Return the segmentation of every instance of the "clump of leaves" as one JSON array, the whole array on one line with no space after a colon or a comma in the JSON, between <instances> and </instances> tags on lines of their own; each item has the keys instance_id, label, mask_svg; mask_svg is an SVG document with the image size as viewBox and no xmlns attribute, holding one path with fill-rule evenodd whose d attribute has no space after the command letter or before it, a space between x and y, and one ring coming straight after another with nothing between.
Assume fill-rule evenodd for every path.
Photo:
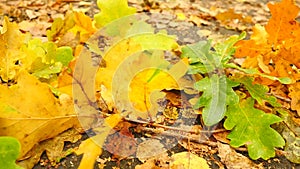
<instances>
[{"instance_id":1,"label":"clump of leaves","mask_svg":"<svg viewBox=\"0 0 300 169\"><path fill-rule=\"evenodd\" d=\"M255 100L261 107L265 107L267 102L273 108L277 108L282 107L274 96L266 95L270 88L264 85L273 83L277 81L283 84L287 84L296 83L289 86L292 95L295 95L295 89L298 83L299 77L298 67L300 63L295 54L298 49L297 45L291 45L299 42L298 34L300 25L295 19L299 10L297 6L290 0L284 0L274 5L268 4L272 14L272 17L265 28L258 25L254 27L254 32L250 40L242 40L245 36L244 32L239 36L233 36L224 42L216 45L212 47L210 41L203 41L196 44L188 45L183 48L182 57L188 58L190 66L189 74L201 74L205 77L195 83L195 88L202 93L194 107L195 109L202 108L202 117L205 125L210 126L217 124L225 117L224 127L229 130L232 130L228 137L231 141L230 144L234 147L238 147L244 145L248 147L250 158L255 159L261 158L266 159L275 156L275 148L285 146L284 140L278 132L269 126L282 121L280 117L259 109L254 106ZM242 67L230 61L234 54L238 57L247 57ZM286 12L288 8L293 9L293 12ZM235 87L244 88L240 92ZM294 103L294 109L299 109Z\"/></svg>"},{"instance_id":2,"label":"clump of leaves","mask_svg":"<svg viewBox=\"0 0 300 169\"><path fill-rule=\"evenodd\" d=\"M238 47L235 56L238 57L246 57L246 59L242 66L245 68L258 68L259 71L266 74L277 77L289 77L294 82L300 79L299 73L297 70L300 66L300 61L298 55L300 49L298 44L300 43L299 37L300 33L300 23L295 20L299 12L299 8L294 4L293 0L283 0L282 2L274 4L269 3L268 6L272 15L272 16L266 26L256 25L253 29L253 33L251 36L250 40L244 40L237 43L236 46ZM259 81L263 84L270 84L274 82L269 80L262 77L257 77Z\"/></svg>"},{"instance_id":3,"label":"clump of leaves","mask_svg":"<svg viewBox=\"0 0 300 169\"><path fill-rule=\"evenodd\" d=\"M268 114L254 107L254 99L260 104L267 102L276 107L280 106L275 97L265 95L269 89L265 86L257 84L253 85L253 79L247 76L246 74L242 76L232 73L233 77L229 77L225 69L227 67L235 67L232 62L228 62L232 59L235 49L234 44L245 37L245 33L243 33L239 36L233 36L224 42L216 45L213 48L210 41L203 41L196 44L188 45L183 48L182 57L188 57L190 65L190 74L201 74L206 76L195 83L195 89L199 90L202 94L194 106L195 109L202 108L202 117L205 125L210 126L217 124L226 116L224 124L225 128L232 131L228 136L233 147L238 147L243 145L247 145L250 157L253 159L261 158L266 159L275 156L274 147L283 147L285 142L284 141L280 134L270 127L270 125L281 121L281 118L273 114ZM238 86L245 86L245 88L250 95L250 97L246 97L244 93L240 99L239 96L233 88Z\"/></svg>"},{"instance_id":4,"label":"clump of leaves","mask_svg":"<svg viewBox=\"0 0 300 169\"><path fill-rule=\"evenodd\" d=\"M214 47L214 51L211 50L211 41L202 41L195 44L189 45L183 48L182 57L187 57L190 61L190 73L193 74L201 73L202 74L208 74L208 77L203 78L195 84L195 88L203 93L199 99L195 106L196 109L204 106L202 115L205 125L210 126L214 125L222 120L225 114L227 107L227 105L237 103L238 101L238 96L234 92L232 88L238 85L227 77L223 69L231 58L234 51L233 45L239 40L245 37L245 33L243 33L239 36L233 36L225 42Z\"/></svg>"},{"instance_id":5,"label":"clump of leaves","mask_svg":"<svg viewBox=\"0 0 300 169\"><path fill-rule=\"evenodd\" d=\"M18 30L18 25L15 23L9 22L7 17L5 17L3 23L3 30L0 36L2 40L0 42L1 46L0 48L2 52L0 55L1 60L0 63L0 78L6 82L10 80L15 80L16 75L22 70L26 70L35 76L39 78L48 80L52 78L56 78L57 74L61 72L63 68L67 67L69 63L73 58L72 49L67 46L57 47L56 43L50 42L43 42L39 39L31 39L29 35L23 34ZM14 39L18 39L17 41Z\"/></svg>"},{"instance_id":6,"label":"clump of leaves","mask_svg":"<svg viewBox=\"0 0 300 169\"><path fill-rule=\"evenodd\" d=\"M72 12L67 15L65 20L56 19L47 34L49 42L42 42L36 39L32 39L19 31L16 24L10 22L5 17L1 31L0 49L4 52L0 55L0 76L3 81L16 80L17 84L10 87L1 86L0 109L3 113L0 118L4 125L0 126L0 135L7 135L11 133L20 140L24 148L21 152L22 157L38 142L53 137L69 128L77 125L76 116L70 102L70 98L57 100L49 90L49 86L39 81L34 76L48 81L59 74L62 79L69 79L57 83L71 84L75 78L75 95L79 98L76 107L81 108L80 102L95 103L94 86L89 84L94 82L94 77L96 73L96 88L101 86L101 96L107 103L107 107L118 107L122 111L129 107L128 104L135 102L133 107L140 111L132 113L141 118L155 116L156 111L149 109L151 102L161 96L150 97L166 88L179 89L175 81L186 72L186 67L183 62L173 65L163 59L164 51L172 51L181 49L173 37L161 32L156 33L151 26L137 20L132 21L128 15L133 14L137 11L127 5L127 0L103 1L98 0L97 4L102 11L94 16L94 26L91 19L80 12ZM225 117L224 128L232 130L228 137L233 147L238 147L244 145L248 147L250 157L254 159L262 158L267 159L275 155L274 148L284 146L284 140L270 125L280 122L280 118L273 114L267 113L255 107L255 102L264 107L266 102L273 107L281 107L275 97L267 95L269 88L260 84L253 85L253 81L268 84L276 80L285 84L299 80L299 64L296 54L299 50L299 34L299 23L294 19L299 9L289 0L285 0L277 5L269 5L273 16L266 27L256 26L250 40L244 42L245 32L238 36L233 36L224 42L213 46L211 41L203 41L182 47L182 57L189 58L189 74L201 74L206 76L195 83L195 89L203 93L195 105L195 109L202 108L202 116L205 125L212 126L220 122ZM106 118L103 126L95 128L96 136L85 141L76 153L84 154L80 168L92 168L95 160L102 152L101 148L111 129L123 120L121 114L117 113ZM96 46L104 43L85 43L90 36L96 31L95 27L102 28L109 24L102 35L96 34L96 39L105 41L109 39L115 42L113 46L104 52ZM62 68L69 66L73 56L78 56L84 42L85 46L82 54L86 57L77 59L77 64L82 66L73 78ZM289 86L290 96L296 96L292 100L292 109L300 110L297 98L299 91L299 83ZM131 76L122 75L133 62L140 66L133 67L133 71L143 69L138 73ZM247 57L242 67L232 62L234 52L239 57ZM117 88L111 85L121 83L127 84L131 91L127 98L127 89ZM105 60L106 66L94 65L96 56ZM112 94L119 96L117 102L112 102ZM86 118L91 111L88 106L84 114ZM161 85L157 85L161 78L166 81ZM31 99L27 99L28 95L32 95L32 91L36 91ZM47 130L51 131L41 136L40 132ZM59 128L52 129L53 124L58 124ZM33 124L44 126L37 129ZM233 70L230 77L227 70ZM153 69L144 69L147 65ZM238 87L245 89L239 92ZM67 44L71 47L61 47ZM67 88L68 94L72 88ZM122 20L124 16L129 20ZM21 119L27 123L20 123ZM12 123L12 127L5 126ZM281 73L284 67L285 72ZM120 21L110 23L115 20Z\"/></svg>"},{"instance_id":7,"label":"clump of leaves","mask_svg":"<svg viewBox=\"0 0 300 169\"><path fill-rule=\"evenodd\" d=\"M249 69L250 68L256 69L261 73L279 78L289 77L291 80L291 84L287 86L289 91L288 95L291 99L291 106L292 110L296 110L300 115L300 107L298 103L300 102L299 94L299 90L294 90L299 88L300 72L299 70L300 66L300 60L298 55L300 50L299 46L300 40L300 23L295 19L298 15L299 11L299 7L295 5L294 0L282 0L282 2L274 4L269 3L268 6L272 15L272 16L266 26L255 25L250 40L242 40L235 45L238 47L235 55L239 58L245 58L245 60L241 67ZM270 85L274 85L274 79L270 79L260 76L255 76L255 81L262 84Z\"/></svg>"}]
</instances>

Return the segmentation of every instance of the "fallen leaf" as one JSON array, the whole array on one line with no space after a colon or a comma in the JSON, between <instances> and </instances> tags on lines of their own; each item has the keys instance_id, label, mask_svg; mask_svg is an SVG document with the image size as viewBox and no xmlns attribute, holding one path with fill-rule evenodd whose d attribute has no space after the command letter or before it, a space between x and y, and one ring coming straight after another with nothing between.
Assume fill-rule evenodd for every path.
<instances>
[{"instance_id":1,"label":"fallen leaf","mask_svg":"<svg viewBox=\"0 0 300 169\"><path fill-rule=\"evenodd\" d=\"M101 155L102 151L101 144L103 145L107 135L107 132L103 132L103 135L99 135L101 134L92 137L82 142L79 147L77 151L76 149L76 154L79 155L83 154L83 156L81 160L80 165L78 168L79 169L92 169L94 168L94 164L99 155Z\"/></svg>"},{"instance_id":2,"label":"fallen leaf","mask_svg":"<svg viewBox=\"0 0 300 169\"><path fill-rule=\"evenodd\" d=\"M5 16L2 24L3 26L1 30L0 39L1 39L0 44L0 48L1 52L0 57L0 76L2 80L6 81L14 79L16 75L20 68L21 67L17 64L17 61L23 58L23 53L19 50L20 48L23 44L25 40L26 35L20 32L17 24L9 21L8 17Z\"/></svg>"},{"instance_id":3,"label":"fallen leaf","mask_svg":"<svg viewBox=\"0 0 300 169\"><path fill-rule=\"evenodd\" d=\"M300 79L300 75L297 70L298 69L293 69L293 65L299 68L300 66L300 61L298 55L300 49L298 44L300 43L299 37L300 33L300 23L294 19L297 17L300 8L296 6L293 0L284 0L280 2L275 4L269 3L268 6L272 15L267 25L264 27L256 25L253 29L253 33L251 36L250 40L242 40L235 45L238 47L235 54L236 57L246 57L246 58L242 66L246 68L258 68L263 73L280 78L289 77L293 83ZM261 77L257 77L256 80L262 84L270 85L275 81L265 78Z\"/></svg>"},{"instance_id":4,"label":"fallen leaf","mask_svg":"<svg viewBox=\"0 0 300 169\"><path fill-rule=\"evenodd\" d=\"M40 142L40 143L32 148L26 155L27 158L18 162L18 166L19 165L25 168L32 168L38 163L40 159L42 154L46 151L47 156L52 166L53 166L60 162L62 158L64 158L74 152L75 151L71 148L66 150L64 150L65 144L65 142L69 142L74 143L79 140L82 136L76 129L70 129L66 131L53 138Z\"/></svg>"},{"instance_id":5,"label":"fallen leaf","mask_svg":"<svg viewBox=\"0 0 300 169\"><path fill-rule=\"evenodd\" d=\"M98 28L100 28L109 23L113 21L122 17L136 13L136 9L132 7L128 7L128 5L127 0L113 0L115 1L107 0L97 0L97 4L100 10L102 10L99 12L101 13L95 14L94 18L95 22L95 26Z\"/></svg>"},{"instance_id":6,"label":"fallen leaf","mask_svg":"<svg viewBox=\"0 0 300 169\"><path fill-rule=\"evenodd\" d=\"M177 153L171 156L172 160L173 160L171 163L171 169L186 169L190 168L192 169L196 168L201 169L208 169L210 168L205 159L202 158L198 156L188 152L180 152L182 153Z\"/></svg>"},{"instance_id":7,"label":"fallen leaf","mask_svg":"<svg viewBox=\"0 0 300 169\"><path fill-rule=\"evenodd\" d=\"M251 17L245 17L241 14L237 14L233 9L228 9L228 10L224 12L218 13L215 17L224 24L228 24L234 20L236 19L240 21L239 22L249 23L253 22L252 21Z\"/></svg>"},{"instance_id":8,"label":"fallen leaf","mask_svg":"<svg viewBox=\"0 0 300 169\"><path fill-rule=\"evenodd\" d=\"M225 143L229 144L230 142L230 141L227 137L229 133L228 131L223 131L225 132L221 132L213 133L214 138L219 141L223 143Z\"/></svg>"},{"instance_id":9,"label":"fallen leaf","mask_svg":"<svg viewBox=\"0 0 300 169\"><path fill-rule=\"evenodd\" d=\"M291 108L292 110L296 110L298 114L299 117L300 115L300 96L299 98L300 94L300 83L298 82L295 83L290 85L289 84L288 90L289 88L289 93L288 95L291 99Z\"/></svg>"},{"instance_id":10,"label":"fallen leaf","mask_svg":"<svg viewBox=\"0 0 300 169\"><path fill-rule=\"evenodd\" d=\"M282 118L284 119L285 125L278 127L283 130L282 131L281 133L285 140L286 140L286 144L284 148L285 153L285 157L290 161L294 163L300 164L300 155L299 157L300 147L299 145L300 141L300 136L299 138L300 132L300 122L299 118L296 118L292 117L290 113L286 112L285 113L287 114L282 114Z\"/></svg>"},{"instance_id":11,"label":"fallen leaf","mask_svg":"<svg viewBox=\"0 0 300 169\"><path fill-rule=\"evenodd\" d=\"M78 168L79 169L92 169L94 168L94 164L98 156L102 154L102 148L105 141L107 137L110 133L111 131L122 119L120 114L113 114L105 119L104 122L103 126L93 129L98 133L94 136L84 141L80 144L79 149L74 152L78 155L84 154L83 155L83 157Z\"/></svg>"},{"instance_id":12,"label":"fallen leaf","mask_svg":"<svg viewBox=\"0 0 300 169\"><path fill-rule=\"evenodd\" d=\"M179 62L173 65L165 60L163 51L170 51L178 47L178 46L173 37L160 33L154 34L148 26L139 27L134 25L141 25L141 23L135 21L130 29L126 27L120 30L120 27L111 27L119 23L114 23L106 28L102 36L114 32L123 33L114 38L109 36L105 39L121 39L117 42L112 42L110 43L112 47L105 51L103 58L106 63L106 67L100 67L96 75L96 88L101 88L101 97L104 99L110 110L114 107L123 112L130 112L138 117L147 118L155 116L156 112L153 106L155 103L155 98L159 98L163 95L157 91L164 89L180 88L178 83L177 85L177 80L184 75L187 68L183 62ZM129 22L125 19L117 21L123 24ZM160 83L161 79L164 79L164 83ZM140 33L136 35L136 29Z\"/></svg>"},{"instance_id":13,"label":"fallen leaf","mask_svg":"<svg viewBox=\"0 0 300 169\"><path fill-rule=\"evenodd\" d=\"M23 157L35 144L47 139L52 138L66 130L75 126L80 126L72 106L72 100L67 104L61 104L54 96L50 90L48 85L39 81L33 76L22 70L18 76L17 83L9 88L6 86L0 85L1 92L0 95L0 111L2 112L0 116L0 135L12 136L17 138L21 143L22 149L20 157Z\"/></svg>"},{"instance_id":14,"label":"fallen leaf","mask_svg":"<svg viewBox=\"0 0 300 169\"><path fill-rule=\"evenodd\" d=\"M275 115L266 113L261 110L254 108L254 99L250 98L242 100L237 104L229 105L228 110L226 113L227 118L225 119L224 126L226 130L232 130L228 137L230 140L230 145L234 147L238 147L244 145L246 145L248 149L249 155L252 159L256 159L260 158L267 159L275 156L275 147L284 147L285 142L281 135L271 128L270 125L282 121L282 119ZM257 119L261 117L262 121Z\"/></svg>"},{"instance_id":15,"label":"fallen leaf","mask_svg":"<svg viewBox=\"0 0 300 169\"><path fill-rule=\"evenodd\" d=\"M51 23L47 22L43 22L39 21L40 22L34 21L29 21L25 20L21 22L18 25L21 31L29 32L33 37L42 38L43 42L44 41L48 40L43 38L46 34L46 30L51 27Z\"/></svg>"},{"instance_id":16,"label":"fallen leaf","mask_svg":"<svg viewBox=\"0 0 300 169\"><path fill-rule=\"evenodd\" d=\"M154 158L166 152L168 150L164 148L164 146L159 140L155 139L150 139L145 141L144 141L138 145L137 149L136 156L140 161L144 162L149 159Z\"/></svg>"},{"instance_id":17,"label":"fallen leaf","mask_svg":"<svg viewBox=\"0 0 300 169\"><path fill-rule=\"evenodd\" d=\"M238 79L237 80L237 81L243 84L248 91L252 97L253 98L261 105L265 105L265 102L267 102L273 106L274 107L279 107L281 106L277 101L276 97L268 95L267 96L267 92L269 91L269 88L266 86L258 84L252 84L254 83L254 79L250 77L245 76Z\"/></svg>"},{"instance_id":18,"label":"fallen leaf","mask_svg":"<svg viewBox=\"0 0 300 169\"><path fill-rule=\"evenodd\" d=\"M92 20L82 12L71 11L66 14L65 19L60 18L56 18L53 23L51 27L47 32L48 41L50 41L57 42L58 46L69 46L75 49L77 45L79 45L87 40L91 35L95 33L96 29L93 27Z\"/></svg>"},{"instance_id":19,"label":"fallen leaf","mask_svg":"<svg viewBox=\"0 0 300 169\"><path fill-rule=\"evenodd\" d=\"M136 153L137 146L137 142L133 135L129 130L130 127L133 127L131 123L125 122L121 122L123 123L120 123L114 128L121 127L120 131L116 131L115 133L111 135L106 138L106 142L104 148L114 155L113 156L113 157L124 158L128 157Z\"/></svg>"},{"instance_id":20,"label":"fallen leaf","mask_svg":"<svg viewBox=\"0 0 300 169\"><path fill-rule=\"evenodd\" d=\"M220 143L221 142L217 142L218 150L218 155L221 159L221 162L225 164L227 168L234 169L248 168L255 169L262 169L264 168L262 164L256 164L247 157L239 153L238 153L232 148L229 145Z\"/></svg>"}]
</instances>

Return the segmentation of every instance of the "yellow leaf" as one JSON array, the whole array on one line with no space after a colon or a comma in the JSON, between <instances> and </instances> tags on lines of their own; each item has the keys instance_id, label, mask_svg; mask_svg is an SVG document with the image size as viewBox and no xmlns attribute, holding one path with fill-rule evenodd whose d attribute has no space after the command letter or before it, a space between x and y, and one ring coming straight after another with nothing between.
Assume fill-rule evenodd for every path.
<instances>
[{"instance_id":1,"label":"yellow leaf","mask_svg":"<svg viewBox=\"0 0 300 169\"><path fill-rule=\"evenodd\" d=\"M82 12L81 12L72 11L67 13L65 19L57 18L54 21L52 25L50 30L47 31L47 36L49 41L52 41L57 42L58 46L69 46L73 48L80 46L80 42L85 42L96 30L93 26L91 18L87 16Z\"/></svg>"},{"instance_id":2,"label":"yellow leaf","mask_svg":"<svg viewBox=\"0 0 300 169\"><path fill-rule=\"evenodd\" d=\"M77 117L74 113L71 99L65 99L62 103L54 97L47 84L41 82L31 75L24 71L21 71L18 76L17 83L9 88L6 86L0 86L1 93L0 94L0 135L12 136L18 138L22 146L21 157L23 157L33 146L41 141L51 138L68 129L79 125Z\"/></svg>"},{"instance_id":3,"label":"yellow leaf","mask_svg":"<svg viewBox=\"0 0 300 169\"><path fill-rule=\"evenodd\" d=\"M176 12L177 19L180 20L185 20L186 18L185 14L181 12L177 13Z\"/></svg>"},{"instance_id":4,"label":"yellow leaf","mask_svg":"<svg viewBox=\"0 0 300 169\"><path fill-rule=\"evenodd\" d=\"M25 35L20 32L17 24L15 23L9 22L8 18L4 16L4 20L2 24L4 26L3 27L1 31L0 38L0 76L2 80L7 81L13 79L19 70L21 66L17 65L16 66L16 62L23 57L21 51L19 50L25 40Z\"/></svg>"},{"instance_id":5,"label":"yellow leaf","mask_svg":"<svg viewBox=\"0 0 300 169\"><path fill-rule=\"evenodd\" d=\"M210 168L205 159L202 158L198 156L188 152L183 152L179 153L172 155L172 159L174 160L171 164L171 168L174 169L208 169Z\"/></svg>"},{"instance_id":6,"label":"yellow leaf","mask_svg":"<svg viewBox=\"0 0 300 169\"><path fill-rule=\"evenodd\" d=\"M48 139L38 144L38 146L34 146L26 155L26 157L30 157L18 162L17 164L25 168L33 168L35 164L37 164L38 163L40 159L42 154L46 151L47 156L51 163L58 163L60 159L64 158L68 155L73 152L72 148L67 149L69 150L64 150L65 144L65 142L69 142L74 143L78 141L82 136L76 129L70 129L66 131L51 139Z\"/></svg>"},{"instance_id":7,"label":"yellow leaf","mask_svg":"<svg viewBox=\"0 0 300 169\"><path fill-rule=\"evenodd\" d=\"M72 28L67 32L73 32L75 35L78 32L80 32L80 42L86 42L88 39L96 30L93 26L91 18L83 13L84 12L73 12L74 14L74 18L75 24L73 28Z\"/></svg>"},{"instance_id":8,"label":"yellow leaf","mask_svg":"<svg viewBox=\"0 0 300 169\"><path fill-rule=\"evenodd\" d=\"M102 147L104 143L112 128L113 128L120 122L122 118L121 118L120 114L113 114L105 119L104 126L97 128L93 130L100 134L98 134L84 141L80 144L79 149L74 152L78 155L83 154L83 157L80 163L80 165L78 169L92 169L94 168L94 164L99 155L101 155L102 151Z\"/></svg>"},{"instance_id":9,"label":"yellow leaf","mask_svg":"<svg viewBox=\"0 0 300 169\"><path fill-rule=\"evenodd\" d=\"M168 49L170 50L176 46L176 44L171 37L161 34L144 34L142 35L130 37L119 42L107 51L104 56L104 60L106 61L106 67L102 68L100 67L96 75L96 87L101 86L101 95L110 109L115 106L119 111L130 112L140 117L144 118L155 115L157 111L154 110L156 100L151 100L151 94L153 99L161 98L163 95L156 92L165 89L179 89L180 87L176 82L187 72L187 67L185 63L181 61L174 65L172 65L164 59L164 53L162 49ZM147 52L141 52L148 48L153 49L158 49Z\"/></svg>"},{"instance_id":10,"label":"yellow leaf","mask_svg":"<svg viewBox=\"0 0 300 169\"><path fill-rule=\"evenodd\" d=\"M102 150L102 149L100 145L97 144L100 143L101 145L101 143L103 144L106 138L106 136L101 135L97 135L95 136L90 138L84 141L80 144L79 148L76 152L77 155L84 154L79 167L77 168L80 169L93 169L95 161L100 154L101 156ZM95 144L95 140L98 140L98 143Z\"/></svg>"},{"instance_id":11,"label":"yellow leaf","mask_svg":"<svg viewBox=\"0 0 300 169\"><path fill-rule=\"evenodd\" d=\"M97 4L101 11L97 14L94 17L95 22L95 26L98 28L100 28L109 23L115 20L128 15L134 14L136 11L136 9L132 7L128 7L128 5L127 0L97 0Z\"/></svg>"}]
</instances>

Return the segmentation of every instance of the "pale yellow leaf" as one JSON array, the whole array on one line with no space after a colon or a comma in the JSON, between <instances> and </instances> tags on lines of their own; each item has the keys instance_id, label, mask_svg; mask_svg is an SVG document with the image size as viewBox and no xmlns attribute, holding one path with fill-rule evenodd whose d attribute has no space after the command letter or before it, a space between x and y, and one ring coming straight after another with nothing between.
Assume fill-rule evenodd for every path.
<instances>
[{"instance_id":1,"label":"pale yellow leaf","mask_svg":"<svg viewBox=\"0 0 300 169\"><path fill-rule=\"evenodd\" d=\"M171 168L174 169L208 169L210 168L205 159L202 158L198 156L188 152L180 152L182 153L177 153L173 155L172 156L173 161L171 164Z\"/></svg>"}]
</instances>

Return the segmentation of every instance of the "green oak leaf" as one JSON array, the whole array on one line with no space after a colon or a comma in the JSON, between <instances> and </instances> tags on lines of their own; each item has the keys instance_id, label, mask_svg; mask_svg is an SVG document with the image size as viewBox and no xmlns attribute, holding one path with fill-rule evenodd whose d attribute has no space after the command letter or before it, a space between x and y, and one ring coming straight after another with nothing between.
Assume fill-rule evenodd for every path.
<instances>
[{"instance_id":1,"label":"green oak leaf","mask_svg":"<svg viewBox=\"0 0 300 169\"><path fill-rule=\"evenodd\" d=\"M128 5L127 0L97 0L97 4L100 10L101 10L100 13L94 15L95 25L98 28L100 28L114 20L121 18L121 17L130 15L136 13L136 9L132 7L128 7Z\"/></svg>"},{"instance_id":2,"label":"green oak leaf","mask_svg":"<svg viewBox=\"0 0 300 169\"><path fill-rule=\"evenodd\" d=\"M21 147L19 142L16 138L5 136L1 136L0 139L0 168L11 169L22 169L22 167L18 166L15 162L18 157L20 153L20 149Z\"/></svg>"},{"instance_id":3,"label":"green oak leaf","mask_svg":"<svg viewBox=\"0 0 300 169\"><path fill-rule=\"evenodd\" d=\"M243 145L247 146L250 157L255 160L259 158L268 159L275 156L275 147L282 147L285 145L285 141L278 132L270 127L271 124L277 123L282 121L282 119L275 115L266 113L261 110L254 108L254 99L250 98L241 100L239 104L230 104L226 113L226 119L224 123L224 127L228 130L232 130L228 137L231 141L230 140L230 145L234 147L238 147Z\"/></svg>"},{"instance_id":4,"label":"green oak leaf","mask_svg":"<svg viewBox=\"0 0 300 169\"><path fill-rule=\"evenodd\" d=\"M182 53L181 57L184 58L186 58L185 57L189 59L190 67L189 73L192 74L203 73L209 73L213 71L217 68L216 61L218 58L213 56L212 54L211 47L211 41L199 41L199 42L195 44L191 44L183 47L182 49Z\"/></svg>"},{"instance_id":5,"label":"green oak leaf","mask_svg":"<svg viewBox=\"0 0 300 169\"><path fill-rule=\"evenodd\" d=\"M240 67L233 63L228 63L223 66L226 68L233 68L248 74L253 75L258 75L262 77L267 78L271 80L276 80L283 84L291 84L292 82L292 80L290 78L286 77L277 77L264 74L260 72L259 71L257 68L253 68L245 69Z\"/></svg>"},{"instance_id":6,"label":"green oak leaf","mask_svg":"<svg viewBox=\"0 0 300 169\"><path fill-rule=\"evenodd\" d=\"M235 35L232 36L225 40L224 42L220 43L219 43L214 46L215 52L216 55L222 59L220 59L222 63L222 64L226 64L232 57L235 52L236 48L235 46L234 48L235 43L236 43L241 40L245 38L246 36L246 32L242 32L239 36Z\"/></svg>"},{"instance_id":7,"label":"green oak leaf","mask_svg":"<svg viewBox=\"0 0 300 169\"><path fill-rule=\"evenodd\" d=\"M203 93L197 102L194 108L199 109L197 108L204 107L203 110L202 114L205 125L210 126L216 124L222 120L224 116L227 109L227 105L231 104L235 104L238 103L239 99L237 94L233 91L232 87L239 85L239 83L236 83L227 78L225 75L218 76L217 74L213 74L212 76L204 78L199 81L195 83L195 88L200 91L203 91Z\"/></svg>"},{"instance_id":8,"label":"green oak leaf","mask_svg":"<svg viewBox=\"0 0 300 169\"><path fill-rule=\"evenodd\" d=\"M73 58L73 55L72 48L71 48L67 46L63 46L56 49L55 57L55 61L58 62L62 63L63 66L68 66L68 65Z\"/></svg>"},{"instance_id":9,"label":"green oak leaf","mask_svg":"<svg viewBox=\"0 0 300 169\"><path fill-rule=\"evenodd\" d=\"M244 76L236 80L241 83L242 83L249 92L252 97L253 98L261 105L263 105L265 101L269 103L274 107L278 107L282 105L276 101L278 100L273 96L267 95L267 93L269 90L270 89L266 86L259 84L253 84L254 78L245 76Z\"/></svg>"},{"instance_id":10,"label":"green oak leaf","mask_svg":"<svg viewBox=\"0 0 300 169\"><path fill-rule=\"evenodd\" d=\"M208 73L209 77L207 77L195 83L195 88L203 93L194 107L195 109L203 107L202 115L205 125L210 126L216 124L222 120L225 114L228 105L237 103L239 99L235 93L232 88L240 84L233 82L227 78L224 72L223 68L232 57L235 51L234 44L238 41L244 38L246 34L244 32L238 36L232 36L222 43L216 44L212 51L211 41L201 41L195 44L188 45L182 48L182 58L188 58L190 64L188 73L192 74L196 74L200 73L203 74Z\"/></svg>"}]
</instances>

